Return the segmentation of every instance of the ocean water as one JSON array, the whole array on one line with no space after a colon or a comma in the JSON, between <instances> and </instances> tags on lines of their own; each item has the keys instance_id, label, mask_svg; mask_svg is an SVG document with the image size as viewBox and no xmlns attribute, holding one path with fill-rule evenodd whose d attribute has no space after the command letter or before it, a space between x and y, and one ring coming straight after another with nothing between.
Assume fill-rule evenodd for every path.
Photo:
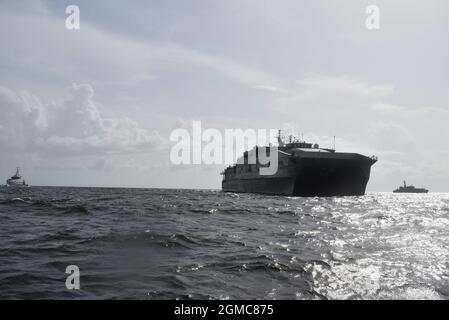
<instances>
[{"instance_id":1,"label":"ocean water","mask_svg":"<svg viewBox=\"0 0 449 320\"><path fill-rule=\"evenodd\" d=\"M174 299L178 298L207 299L445 299L449 296L449 194L410 194L370 193L360 197L307 198L225 193L220 191L190 190L76 188L31 187L23 190L1 189L0 194L0 299ZM77 265L80 270L80 290L68 290L65 285L67 265Z\"/></svg>"}]
</instances>

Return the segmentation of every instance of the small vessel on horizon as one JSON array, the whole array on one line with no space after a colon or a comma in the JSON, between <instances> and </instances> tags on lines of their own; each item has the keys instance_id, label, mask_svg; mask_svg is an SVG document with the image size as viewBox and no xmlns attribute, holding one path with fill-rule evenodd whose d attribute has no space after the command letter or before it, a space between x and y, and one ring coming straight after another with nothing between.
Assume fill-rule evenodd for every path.
<instances>
[{"instance_id":1,"label":"small vessel on horizon","mask_svg":"<svg viewBox=\"0 0 449 320\"><path fill-rule=\"evenodd\" d=\"M28 187L28 185L25 180L24 180L20 174L20 167L17 167L16 169L16 173L9 179L6 182L6 186L11 187Z\"/></svg>"},{"instance_id":2,"label":"small vessel on horizon","mask_svg":"<svg viewBox=\"0 0 449 320\"><path fill-rule=\"evenodd\" d=\"M412 185L407 186L406 183L406 181L403 181L404 185L394 190L393 193L428 193L429 190L428 190L424 188L417 188Z\"/></svg>"}]
</instances>

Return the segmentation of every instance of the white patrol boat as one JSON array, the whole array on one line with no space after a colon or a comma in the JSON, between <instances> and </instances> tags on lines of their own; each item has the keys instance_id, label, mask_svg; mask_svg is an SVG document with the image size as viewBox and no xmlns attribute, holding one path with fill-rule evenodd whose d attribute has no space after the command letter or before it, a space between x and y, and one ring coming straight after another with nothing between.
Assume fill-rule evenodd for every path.
<instances>
[{"instance_id":1,"label":"white patrol boat","mask_svg":"<svg viewBox=\"0 0 449 320\"><path fill-rule=\"evenodd\" d=\"M24 180L20 174L20 169L18 166L16 169L16 173L9 179L6 181L6 185L9 187L28 187L28 185L25 180Z\"/></svg>"}]
</instances>

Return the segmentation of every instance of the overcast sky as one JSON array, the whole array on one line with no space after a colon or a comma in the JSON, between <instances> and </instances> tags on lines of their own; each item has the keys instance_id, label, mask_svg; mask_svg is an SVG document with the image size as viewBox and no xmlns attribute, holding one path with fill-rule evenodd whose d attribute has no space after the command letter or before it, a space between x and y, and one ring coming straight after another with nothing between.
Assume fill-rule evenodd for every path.
<instances>
[{"instance_id":1,"label":"overcast sky","mask_svg":"<svg viewBox=\"0 0 449 320\"><path fill-rule=\"evenodd\" d=\"M305 139L327 146L332 136L337 136L337 150L378 155L379 161L372 169L368 191L390 191L406 180L410 183L437 191L449 191L449 2L444 0L310 1L287 0L277 1L248 0L194 1L10 1L0 0L0 179L5 180L13 174L15 166L22 166L24 175L32 185L115 186L153 187L219 188L221 184L220 166L172 166L169 161L170 133L174 128L190 125L193 120L201 120L204 128L285 128L304 135ZM81 12L81 30L72 31L65 28L65 6L77 4ZM380 7L380 30L369 30L365 27L366 7L372 3Z\"/></svg>"}]
</instances>

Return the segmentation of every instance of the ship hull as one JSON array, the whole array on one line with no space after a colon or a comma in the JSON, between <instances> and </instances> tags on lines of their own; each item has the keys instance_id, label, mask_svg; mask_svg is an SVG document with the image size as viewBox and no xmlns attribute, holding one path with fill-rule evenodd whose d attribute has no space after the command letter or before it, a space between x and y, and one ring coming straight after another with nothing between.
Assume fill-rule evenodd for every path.
<instances>
[{"instance_id":1,"label":"ship hull","mask_svg":"<svg viewBox=\"0 0 449 320\"><path fill-rule=\"evenodd\" d=\"M405 191L395 191L397 190L393 191L393 193L422 193L420 194L424 193L428 193L430 191L426 190L421 190Z\"/></svg>"},{"instance_id":2,"label":"ship hull","mask_svg":"<svg viewBox=\"0 0 449 320\"><path fill-rule=\"evenodd\" d=\"M278 173L272 176L263 176L259 175L249 176L243 176L223 180L222 185L222 190L226 192L236 192L294 196L302 196L306 197L321 196L325 197L332 196L357 196L365 194L366 187L369 180L371 166L375 161L369 158L355 154L350 157L338 157L338 156L314 158L314 157L298 159L294 165L291 165L287 168L281 168Z\"/></svg>"},{"instance_id":3,"label":"ship hull","mask_svg":"<svg viewBox=\"0 0 449 320\"><path fill-rule=\"evenodd\" d=\"M6 183L6 186L9 187L20 188L24 187L28 187L28 185L21 180L20 181L16 180L8 179Z\"/></svg>"}]
</instances>

